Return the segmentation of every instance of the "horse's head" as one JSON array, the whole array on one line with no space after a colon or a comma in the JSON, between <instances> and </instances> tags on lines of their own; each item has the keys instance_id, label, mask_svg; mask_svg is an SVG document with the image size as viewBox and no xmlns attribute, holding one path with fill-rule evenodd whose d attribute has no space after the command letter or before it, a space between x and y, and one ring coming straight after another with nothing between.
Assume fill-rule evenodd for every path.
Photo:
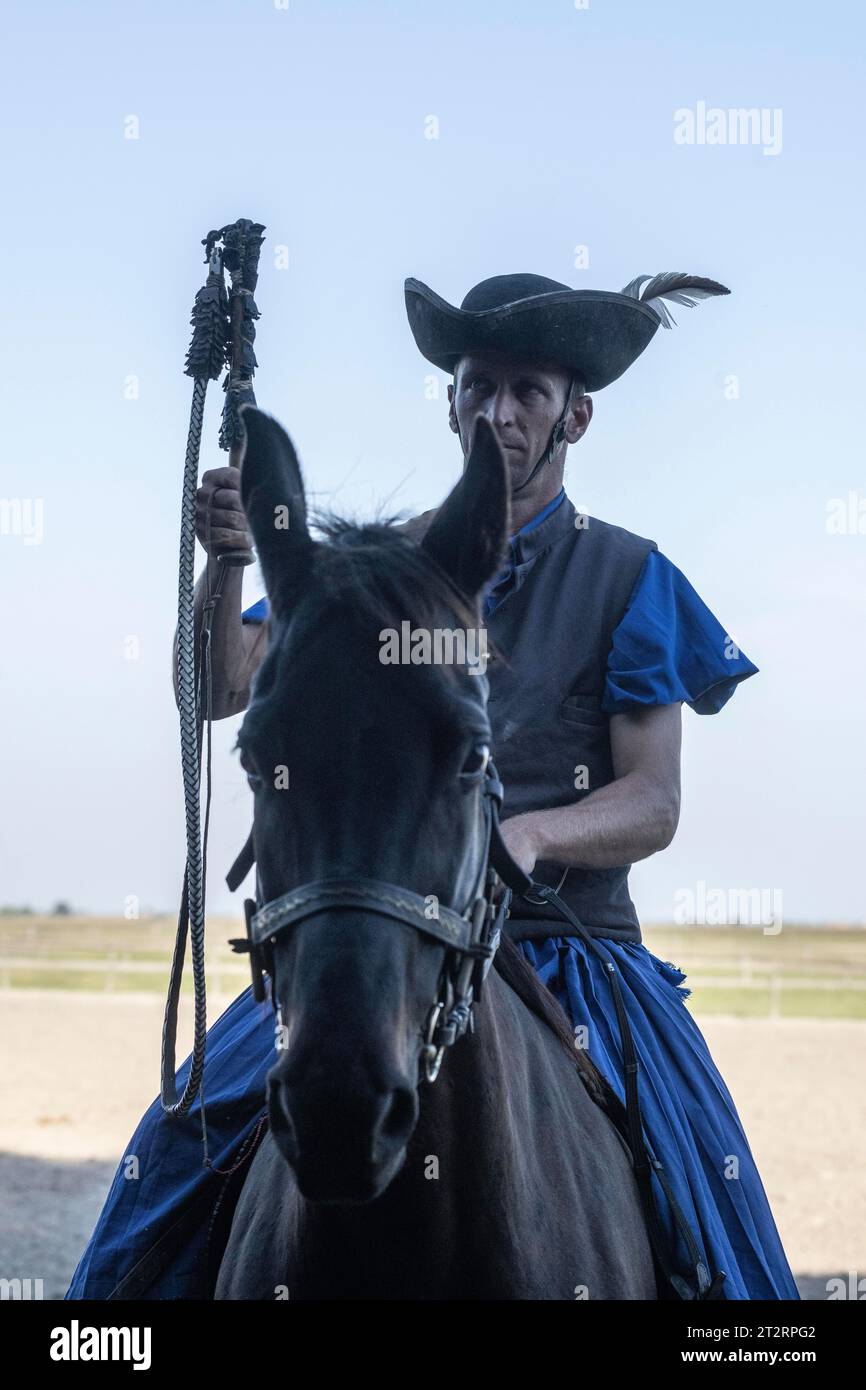
<instances>
[{"instance_id":1,"label":"horse's head","mask_svg":"<svg viewBox=\"0 0 866 1390\"><path fill-rule=\"evenodd\" d=\"M470 909L486 857L482 777L490 732L486 709L487 679L473 659L480 630L478 595L499 568L508 530L508 487L504 459L491 426L480 416L463 475L419 545L392 525L354 526L331 522L318 542L309 534L301 473L291 441L275 421L248 407L241 493L261 563L270 605L269 644L237 742L255 797L254 838L261 898L268 903L303 885L326 880L379 879L417 894L462 914ZM399 1169L417 1118L419 1066L431 1006L437 998L447 949L441 941L379 911L374 897L368 907L325 904L274 935L267 961L281 1021L279 1057L268 1078L271 1128L304 1196L314 1201L359 1202L379 1196ZM461 660L460 632L467 636L468 659Z\"/></svg>"}]
</instances>

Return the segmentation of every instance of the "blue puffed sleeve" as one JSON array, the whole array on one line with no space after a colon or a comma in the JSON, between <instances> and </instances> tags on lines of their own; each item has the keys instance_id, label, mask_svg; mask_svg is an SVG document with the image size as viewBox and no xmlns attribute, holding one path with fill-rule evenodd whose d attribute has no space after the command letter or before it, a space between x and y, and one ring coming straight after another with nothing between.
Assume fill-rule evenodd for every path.
<instances>
[{"instance_id":1,"label":"blue puffed sleeve","mask_svg":"<svg viewBox=\"0 0 866 1390\"><path fill-rule=\"evenodd\" d=\"M740 650L679 569L658 551L651 551L644 563L623 618L615 631L609 655L602 709L610 715L641 707L687 702L697 714L716 714L733 694L737 684L759 670Z\"/></svg>"},{"instance_id":2,"label":"blue puffed sleeve","mask_svg":"<svg viewBox=\"0 0 866 1390\"><path fill-rule=\"evenodd\" d=\"M242 622L246 623L261 624L267 621L269 617L269 606L267 596L263 596L262 598L241 613Z\"/></svg>"}]
</instances>

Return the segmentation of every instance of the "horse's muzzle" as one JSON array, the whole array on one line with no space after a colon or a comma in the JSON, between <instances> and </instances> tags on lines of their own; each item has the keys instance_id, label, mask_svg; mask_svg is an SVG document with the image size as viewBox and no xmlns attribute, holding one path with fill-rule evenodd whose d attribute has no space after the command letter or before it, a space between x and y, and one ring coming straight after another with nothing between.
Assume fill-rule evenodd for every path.
<instances>
[{"instance_id":1,"label":"horse's muzzle","mask_svg":"<svg viewBox=\"0 0 866 1390\"><path fill-rule=\"evenodd\" d=\"M275 1067L268 1080L271 1131L281 1153L294 1172L300 1193L307 1200L319 1203L359 1204L373 1200L385 1190L401 1167L409 1139L417 1121L419 1101L416 1089L401 1085L361 1094L290 1083Z\"/></svg>"}]
</instances>

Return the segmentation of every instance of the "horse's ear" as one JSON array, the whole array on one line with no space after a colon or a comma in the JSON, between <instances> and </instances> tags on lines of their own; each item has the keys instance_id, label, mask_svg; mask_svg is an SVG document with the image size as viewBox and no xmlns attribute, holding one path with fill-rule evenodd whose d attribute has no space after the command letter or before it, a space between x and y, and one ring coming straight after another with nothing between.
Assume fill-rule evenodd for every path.
<instances>
[{"instance_id":1,"label":"horse's ear","mask_svg":"<svg viewBox=\"0 0 866 1390\"><path fill-rule=\"evenodd\" d=\"M294 606L308 578L315 544L308 533L303 482L297 454L289 437L276 420L250 405L244 405L240 412L246 434L241 466L241 499L254 539L270 603L275 615Z\"/></svg>"},{"instance_id":2,"label":"horse's ear","mask_svg":"<svg viewBox=\"0 0 866 1390\"><path fill-rule=\"evenodd\" d=\"M463 475L437 512L421 543L423 548L431 554L466 596L473 600L500 569L510 527L510 504L509 481L504 455L493 427L480 413L476 418L470 450Z\"/></svg>"}]
</instances>

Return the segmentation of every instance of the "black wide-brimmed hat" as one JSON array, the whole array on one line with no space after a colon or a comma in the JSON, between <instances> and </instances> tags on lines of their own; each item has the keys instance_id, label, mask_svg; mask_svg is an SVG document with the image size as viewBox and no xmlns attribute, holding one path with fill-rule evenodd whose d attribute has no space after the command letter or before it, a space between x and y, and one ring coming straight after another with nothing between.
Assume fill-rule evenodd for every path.
<instances>
[{"instance_id":1,"label":"black wide-brimmed hat","mask_svg":"<svg viewBox=\"0 0 866 1390\"><path fill-rule=\"evenodd\" d=\"M459 358L472 351L499 350L513 356L554 363L582 378L587 392L598 391L620 377L644 350L660 325L670 328L674 323L662 300L692 307L701 298L729 293L728 289L715 281L678 272L666 272L654 277L640 275L620 292L575 289L542 276L527 273L496 276L483 281L468 292L458 309L413 277L405 281L405 297L411 331L424 358L451 374Z\"/></svg>"}]
</instances>

